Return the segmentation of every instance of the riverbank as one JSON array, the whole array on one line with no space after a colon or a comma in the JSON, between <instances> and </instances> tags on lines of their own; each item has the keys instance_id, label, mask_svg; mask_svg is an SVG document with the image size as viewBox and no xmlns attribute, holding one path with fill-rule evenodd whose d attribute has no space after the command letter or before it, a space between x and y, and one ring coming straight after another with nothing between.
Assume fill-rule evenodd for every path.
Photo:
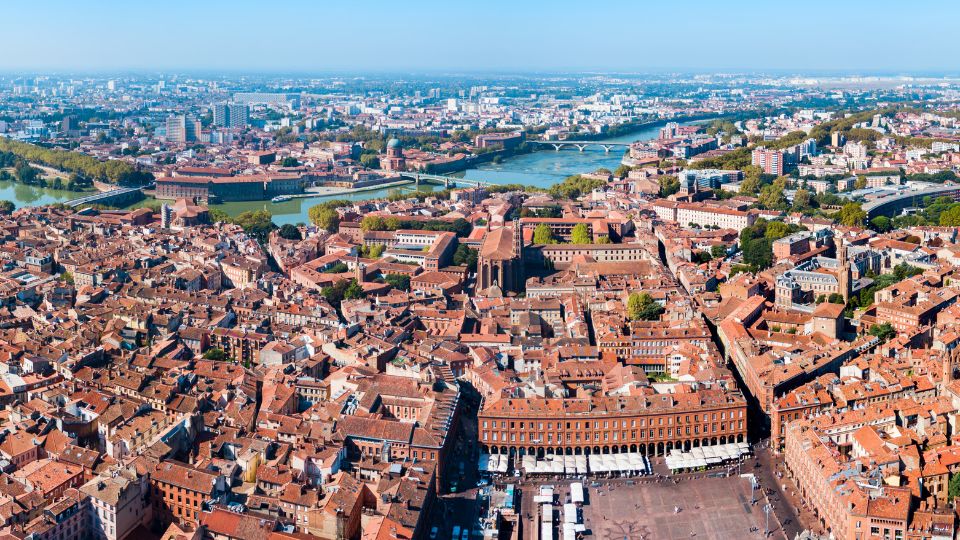
<instances>
[{"instance_id":1,"label":"riverbank","mask_svg":"<svg viewBox=\"0 0 960 540\"><path fill-rule=\"evenodd\" d=\"M354 188L325 186L318 186L305 189L306 193L285 196L288 200L297 199L302 199L348 195L401 187L416 183L412 180L399 180L391 182Z\"/></svg>"},{"instance_id":2,"label":"riverbank","mask_svg":"<svg viewBox=\"0 0 960 540\"><path fill-rule=\"evenodd\" d=\"M56 189L17 182L12 180L0 181L0 200L8 200L12 202L19 208L30 206L40 206L61 203L88 195L95 194L96 190L75 191Z\"/></svg>"},{"instance_id":3,"label":"riverbank","mask_svg":"<svg viewBox=\"0 0 960 540\"><path fill-rule=\"evenodd\" d=\"M599 146L590 146L580 151L576 148L556 150L551 147L543 147L537 151L504 160L500 163L486 163L454 175L470 180L478 180L498 184L519 184L531 187L546 189L572 175L595 171L602 168L612 171L619 167L624 156L624 152L607 152ZM637 141L655 139L659 134L660 128L669 122L675 121L681 123L699 123L722 117L718 115L692 115L678 118L659 120L635 124L632 129L614 136L599 134L593 136L592 140L630 144Z\"/></svg>"},{"instance_id":4,"label":"riverbank","mask_svg":"<svg viewBox=\"0 0 960 540\"><path fill-rule=\"evenodd\" d=\"M634 122L629 122L608 127L606 131L600 133L588 132L571 134L569 138L577 140L594 141L624 142L624 139L639 134L647 135L652 128L659 128L670 122L686 123L721 118L722 116L711 114L692 115L669 119L662 119ZM483 169L487 164L500 165L520 157L547 151L555 151L549 146L531 143L529 139L519 145L509 149L496 150L468 157L462 161L463 165L440 171L429 171L430 173L457 176L461 176L468 171ZM627 141L633 142L642 138ZM581 172L593 172L591 171L577 171Z\"/></svg>"},{"instance_id":5,"label":"riverbank","mask_svg":"<svg viewBox=\"0 0 960 540\"><path fill-rule=\"evenodd\" d=\"M79 197L94 193L97 191L94 187L86 187L71 189L66 189L66 181L69 177L66 173L40 164L32 163L28 163L29 166L40 171L39 179L43 181L42 185L40 182L28 184L23 184L17 177L15 167L6 167L0 168L0 172L6 173L9 179L1 181L12 182L33 187L42 190L50 190L58 192L64 192L75 193ZM59 181L61 187L55 187Z\"/></svg>"},{"instance_id":6,"label":"riverbank","mask_svg":"<svg viewBox=\"0 0 960 540\"><path fill-rule=\"evenodd\" d=\"M700 115L691 115L668 119L661 119L638 122L629 122L609 127L606 132L598 133L578 133L574 134L574 140L595 141L602 141L630 136L639 132L648 130L653 127L662 127L669 123L674 122L681 124L721 118L722 116L714 114L702 114ZM621 142L615 140L610 142Z\"/></svg>"},{"instance_id":7,"label":"riverbank","mask_svg":"<svg viewBox=\"0 0 960 540\"><path fill-rule=\"evenodd\" d=\"M605 152L600 147L589 147L582 152L574 151L537 150L514 154L496 161L488 154L484 161L471 168L450 174L451 177L485 181L496 184L519 184L540 188L547 188L571 175L593 171L601 167L613 170L617 167L622 156L619 152ZM218 209L234 216L246 211L266 210L272 213L276 225L308 223L308 209L325 199L345 199L355 201L386 198L392 195L412 188L413 182L397 183L391 183L357 189L343 188L331 188L276 203L268 201L240 201L211 205L211 209ZM630 142L655 138L663 125L670 121L701 121L706 119L692 119L660 120L645 123L613 138L608 137L603 139L613 142ZM429 191L442 188L429 184L421 184L418 189Z\"/></svg>"}]
</instances>

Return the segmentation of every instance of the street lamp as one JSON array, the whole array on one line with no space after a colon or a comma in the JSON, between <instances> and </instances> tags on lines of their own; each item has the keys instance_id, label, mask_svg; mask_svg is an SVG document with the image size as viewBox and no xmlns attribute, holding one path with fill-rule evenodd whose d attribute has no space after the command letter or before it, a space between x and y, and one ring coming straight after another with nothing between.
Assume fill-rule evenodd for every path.
<instances>
[{"instance_id":1,"label":"street lamp","mask_svg":"<svg viewBox=\"0 0 960 540\"><path fill-rule=\"evenodd\" d=\"M770 535L770 531L769 522L770 512L772 511L772 507L769 503L764 506L764 511L766 519L765 532L764 536L767 537Z\"/></svg>"}]
</instances>

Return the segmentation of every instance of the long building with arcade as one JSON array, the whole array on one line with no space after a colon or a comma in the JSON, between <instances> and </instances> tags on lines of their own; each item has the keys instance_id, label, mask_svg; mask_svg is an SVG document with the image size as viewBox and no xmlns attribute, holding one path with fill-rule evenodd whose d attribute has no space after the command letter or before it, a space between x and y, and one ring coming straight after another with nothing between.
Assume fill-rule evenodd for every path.
<instances>
[{"instance_id":1,"label":"long building with arcade","mask_svg":"<svg viewBox=\"0 0 960 540\"><path fill-rule=\"evenodd\" d=\"M650 456L662 456L675 449L688 451L692 448L747 441L747 402L740 392L721 389L708 389L686 393L594 398L506 398L487 404L478 414L479 441L485 451L492 454L531 455L579 455L636 452Z\"/></svg>"}]
</instances>

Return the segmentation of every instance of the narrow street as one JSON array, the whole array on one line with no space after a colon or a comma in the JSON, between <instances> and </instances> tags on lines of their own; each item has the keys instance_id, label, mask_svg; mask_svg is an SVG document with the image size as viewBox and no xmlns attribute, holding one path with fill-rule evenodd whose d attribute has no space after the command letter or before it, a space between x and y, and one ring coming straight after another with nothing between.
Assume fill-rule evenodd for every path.
<instances>
[{"instance_id":1,"label":"narrow street","mask_svg":"<svg viewBox=\"0 0 960 540\"><path fill-rule=\"evenodd\" d=\"M448 461L441 488L432 509L429 524L439 530L436 538L454 540L451 535L455 526L463 530L471 530L479 528L480 500L477 484L479 477L477 466L479 455L479 448L476 442L476 404L470 400L465 400L464 409L461 413L457 439Z\"/></svg>"}]
</instances>

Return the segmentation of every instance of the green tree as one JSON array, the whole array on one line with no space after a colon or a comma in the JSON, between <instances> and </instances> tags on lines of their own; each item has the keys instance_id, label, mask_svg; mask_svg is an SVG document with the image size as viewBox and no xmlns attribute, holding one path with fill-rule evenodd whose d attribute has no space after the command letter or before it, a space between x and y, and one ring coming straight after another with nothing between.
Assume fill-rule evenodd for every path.
<instances>
[{"instance_id":1,"label":"green tree","mask_svg":"<svg viewBox=\"0 0 960 540\"><path fill-rule=\"evenodd\" d=\"M898 281L923 273L921 269L905 263L900 263L894 268L893 277Z\"/></svg>"},{"instance_id":2,"label":"green tree","mask_svg":"<svg viewBox=\"0 0 960 540\"><path fill-rule=\"evenodd\" d=\"M743 195L754 195L758 193L762 186L761 178L762 172L762 168L751 165L743 169L744 174L744 178L741 183L739 193Z\"/></svg>"},{"instance_id":3,"label":"green tree","mask_svg":"<svg viewBox=\"0 0 960 540\"><path fill-rule=\"evenodd\" d=\"M652 296L645 292L638 293L634 292L629 295L627 305L628 316L633 320L658 320L664 309L653 300Z\"/></svg>"},{"instance_id":4,"label":"green tree","mask_svg":"<svg viewBox=\"0 0 960 540\"><path fill-rule=\"evenodd\" d=\"M785 223L781 221L770 221L767 225L764 237L771 240L776 240L784 237L788 235L790 230L789 226Z\"/></svg>"},{"instance_id":5,"label":"green tree","mask_svg":"<svg viewBox=\"0 0 960 540\"><path fill-rule=\"evenodd\" d=\"M212 222L217 223L221 222L226 223L231 222L230 216L224 211L220 209L214 208L209 208L209 215Z\"/></svg>"},{"instance_id":6,"label":"green tree","mask_svg":"<svg viewBox=\"0 0 960 540\"><path fill-rule=\"evenodd\" d=\"M715 259L720 259L725 258L727 249L725 246L718 244L711 247L711 256Z\"/></svg>"},{"instance_id":7,"label":"green tree","mask_svg":"<svg viewBox=\"0 0 960 540\"><path fill-rule=\"evenodd\" d=\"M623 178L627 176L631 170L631 167L626 165L621 164L621 165L617 167L613 173L617 178Z\"/></svg>"},{"instance_id":8,"label":"green tree","mask_svg":"<svg viewBox=\"0 0 960 540\"><path fill-rule=\"evenodd\" d=\"M840 211L835 214L835 218L844 226L859 227L863 225L867 218L867 214L859 203L850 202L845 204L844 204Z\"/></svg>"},{"instance_id":9,"label":"green tree","mask_svg":"<svg viewBox=\"0 0 960 540\"><path fill-rule=\"evenodd\" d=\"M836 293L831 293L827 299L827 303L828 302L832 304L837 304L844 305L845 303L844 299L842 294Z\"/></svg>"},{"instance_id":10,"label":"green tree","mask_svg":"<svg viewBox=\"0 0 960 540\"><path fill-rule=\"evenodd\" d=\"M383 222L383 229L375 229L378 230L383 230L394 231L404 227L404 222L399 218L395 216L391 216L386 218ZM411 223L411 228L415 228Z\"/></svg>"},{"instance_id":11,"label":"green tree","mask_svg":"<svg viewBox=\"0 0 960 540\"><path fill-rule=\"evenodd\" d=\"M333 306L339 310L342 300L362 298L365 294L362 288L355 279L342 279L332 285L325 287L321 289L321 295Z\"/></svg>"},{"instance_id":12,"label":"green tree","mask_svg":"<svg viewBox=\"0 0 960 540\"><path fill-rule=\"evenodd\" d=\"M321 291L321 295L333 306L338 310L343 299L344 291L349 283L347 280L341 280L333 284L322 288Z\"/></svg>"},{"instance_id":13,"label":"green tree","mask_svg":"<svg viewBox=\"0 0 960 540\"><path fill-rule=\"evenodd\" d=\"M579 223L572 228L571 233L571 244L588 244L592 243L592 238L588 228L585 223Z\"/></svg>"},{"instance_id":14,"label":"green tree","mask_svg":"<svg viewBox=\"0 0 960 540\"><path fill-rule=\"evenodd\" d=\"M360 163L365 167L371 169L376 169L380 168L380 164L378 156L375 154L362 154L360 157Z\"/></svg>"},{"instance_id":15,"label":"green tree","mask_svg":"<svg viewBox=\"0 0 960 540\"><path fill-rule=\"evenodd\" d=\"M381 231L388 230L386 222L384 218L378 215L367 215L361 221L361 228L364 232L375 231Z\"/></svg>"},{"instance_id":16,"label":"green tree","mask_svg":"<svg viewBox=\"0 0 960 540\"><path fill-rule=\"evenodd\" d=\"M374 244L367 246L363 246L361 249L361 253L365 258L376 259L380 258L385 250L386 246L383 244Z\"/></svg>"},{"instance_id":17,"label":"green tree","mask_svg":"<svg viewBox=\"0 0 960 540\"><path fill-rule=\"evenodd\" d=\"M608 235L602 235L600 236L599 236L596 242L598 244L612 244L612 241Z\"/></svg>"},{"instance_id":18,"label":"green tree","mask_svg":"<svg viewBox=\"0 0 960 540\"><path fill-rule=\"evenodd\" d=\"M533 243L537 245L556 244L552 231L548 225L541 223L535 228L533 238Z\"/></svg>"},{"instance_id":19,"label":"green tree","mask_svg":"<svg viewBox=\"0 0 960 540\"><path fill-rule=\"evenodd\" d=\"M719 169L732 170L730 169L745 170L751 166L751 149L747 147L742 147L719 156L715 157L700 159L694 163L690 163L689 167L695 169Z\"/></svg>"},{"instance_id":20,"label":"green tree","mask_svg":"<svg viewBox=\"0 0 960 540\"><path fill-rule=\"evenodd\" d=\"M951 475L948 485L948 501L951 501L958 496L960 496L960 473L955 473Z\"/></svg>"},{"instance_id":21,"label":"green tree","mask_svg":"<svg viewBox=\"0 0 960 540\"><path fill-rule=\"evenodd\" d=\"M116 181L119 185L126 186L142 186L150 183L155 179L153 174L145 171L133 170L128 170L120 173L117 177Z\"/></svg>"},{"instance_id":22,"label":"green tree","mask_svg":"<svg viewBox=\"0 0 960 540\"><path fill-rule=\"evenodd\" d=\"M214 347L207 350L203 353L203 358L208 360L219 361L223 361L228 358L227 354L223 349Z\"/></svg>"},{"instance_id":23,"label":"green tree","mask_svg":"<svg viewBox=\"0 0 960 540\"><path fill-rule=\"evenodd\" d=\"M394 288L400 290L409 291L410 287L410 276L403 274L389 274L385 276L384 280Z\"/></svg>"},{"instance_id":24,"label":"green tree","mask_svg":"<svg viewBox=\"0 0 960 540\"><path fill-rule=\"evenodd\" d=\"M691 259L693 263L699 264L703 264L708 262L712 260L712 256L711 253L704 251L693 251Z\"/></svg>"},{"instance_id":25,"label":"green tree","mask_svg":"<svg viewBox=\"0 0 960 540\"><path fill-rule=\"evenodd\" d=\"M11 214L16 208L15 204L8 200L0 200L0 214Z\"/></svg>"},{"instance_id":26,"label":"green tree","mask_svg":"<svg viewBox=\"0 0 960 540\"><path fill-rule=\"evenodd\" d=\"M17 180L18 181L25 184L32 184L36 183L41 171L38 169L30 166L22 162L16 167L15 172Z\"/></svg>"},{"instance_id":27,"label":"green tree","mask_svg":"<svg viewBox=\"0 0 960 540\"><path fill-rule=\"evenodd\" d=\"M896 333L894 329L890 323L883 323L870 326L869 334L878 338L883 342L887 341L891 337Z\"/></svg>"},{"instance_id":28,"label":"green tree","mask_svg":"<svg viewBox=\"0 0 960 540\"><path fill-rule=\"evenodd\" d=\"M320 271L323 273L338 274L348 272L349 268L346 263L339 261Z\"/></svg>"},{"instance_id":29,"label":"green tree","mask_svg":"<svg viewBox=\"0 0 960 540\"><path fill-rule=\"evenodd\" d=\"M351 279L348 284L344 291L343 298L347 300L359 299L364 297L365 293L361 285L357 281L356 279Z\"/></svg>"},{"instance_id":30,"label":"green tree","mask_svg":"<svg viewBox=\"0 0 960 540\"><path fill-rule=\"evenodd\" d=\"M743 245L743 261L748 264L755 270L761 270L770 267L773 259L772 248L772 241L768 238L760 238Z\"/></svg>"},{"instance_id":31,"label":"green tree","mask_svg":"<svg viewBox=\"0 0 960 540\"><path fill-rule=\"evenodd\" d=\"M267 235L277 226L272 221L272 214L268 211L262 210L242 212L232 222L242 227L247 234L256 239L262 243L266 242Z\"/></svg>"},{"instance_id":32,"label":"green tree","mask_svg":"<svg viewBox=\"0 0 960 540\"><path fill-rule=\"evenodd\" d=\"M946 210L940 213L939 220L939 224L942 226L955 227L960 226L960 204L956 205L953 205Z\"/></svg>"},{"instance_id":33,"label":"green tree","mask_svg":"<svg viewBox=\"0 0 960 540\"><path fill-rule=\"evenodd\" d=\"M299 230L296 226L289 224L285 224L279 228L278 233L280 237L289 240L302 240L301 234Z\"/></svg>"},{"instance_id":34,"label":"green tree","mask_svg":"<svg viewBox=\"0 0 960 540\"><path fill-rule=\"evenodd\" d=\"M793 210L797 212L803 212L810 209L812 197L809 190L800 188L795 192L793 202Z\"/></svg>"},{"instance_id":35,"label":"green tree","mask_svg":"<svg viewBox=\"0 0 960 540\"><path fill-rule=\"evenodd\" d=\"M120 183L124 180L141 181L141 185L153 180L153 175L147 172L138 171L132 164L119 160L109 160L101 162L97 158L77 152L58 149L50 149L8 138L0 138L0 153L7 153L19 157L25 162L40 163L63 171L80 173L87 178L105 180Z\"/></svg>"},{"instance_id":36,"label":"green tree","mask_svg":"<svg viewBox=\"0 0 960 540\"><path fill-rule=\"evenodd\" d=\"M281 162L281 167L296 167L300 165L299 161L293 157L289 156L284 158Z\"/></svg>"},{"instance_id":37,"label":"green tree","mask_svg":"<svg viewBox=\"0 0 960 540\"><path fill-rule=\"evenodd\" d=\"M462 218L456 218L449 226L449 230L456 233L457 236L462 238L470 235L474 227L466 220Z\"/></svg>"},{"instance_id":38,"label":"green tree","mask_svg":"<svg viewBox=\"0 0 960 540\"><path fill-rule=\"evenodd\" d=\"M858 176L854 182L854 189L857 190L864 189L867 185L867 181L865 177L866 176Z\"/></svg>"},{"instance_id":39,"label":"green tree","mask_svg":"<svg viewBox=\"0 0 960 540\"><path fill-rule=\"evenodd\" d=\"M319 205L309 208L308 214L311 221L314 225L331 232L335 231L339 225L340 217L336 210Z\"/></svg>"},{"instance_id":40,"label":"green tree","mask_svg":"<svg viewBox=\"0 0 960 540\"><path fill-rule=\"evenodd\" d=\"M871 225L876 231L881 232L886 232L892 229L892 224L891 219L885 216L879 216L874 218L870 221Z\"/></svg>"},{"instance_id":41,"label":"green tree","mask_svg":"<svg viewBox=\"0 0 960 540\"><path fill-rule=\"evenodd\" d=\"M786 181L784 177L779 177L770 185L762 187L758 198L758 202L763 208L774 210L783 210L787 208L787 201L784 192L786 185Z\"/></svg>"},{"instance_id":42,"label":"green tree","mask_svg":"<svg viewBox=\"0 0 960 540\"><path fill-rule=\"evenodd\" d=\"M642 300L640 293L631 293L628 297L627 307L628 317L632 320L640 320L643 307Z\"/></svg>"},{"instance_id":43,"label":"green tree","mask_svg":"<svg viewBox=\"0 0 960 540\"><path fill-rule=\"evenodd\" d=\"M596 189L607 185L606 179L592 178L580 175L575 175L566 178L565 180L550 187L548 191L554 197L560 199L575 199Z\"/></svg>"},{"instance_id":44,"label":"green tree","mask_svg":"<svg viewBox=\"0 0 960 540\"><path fill-rule=\"evenodd\" d=\"M457 249L454 254L453 259L453 264L459 266L466 266L469 271L475 271L477 266L478 258L478 251L464 244L459 244Z\"/></svg>"},{"instance_id":45,"label":"green tree","mask_svg":"<svg viewBox=\"0 0 960 540\"><path fill-rule=\"evenodd\" d=\"M668 197L680 191L680 184L677 176L665 175L658 178L659 187L659 193L661 197Z\"/></svg>"}]
</instances>

